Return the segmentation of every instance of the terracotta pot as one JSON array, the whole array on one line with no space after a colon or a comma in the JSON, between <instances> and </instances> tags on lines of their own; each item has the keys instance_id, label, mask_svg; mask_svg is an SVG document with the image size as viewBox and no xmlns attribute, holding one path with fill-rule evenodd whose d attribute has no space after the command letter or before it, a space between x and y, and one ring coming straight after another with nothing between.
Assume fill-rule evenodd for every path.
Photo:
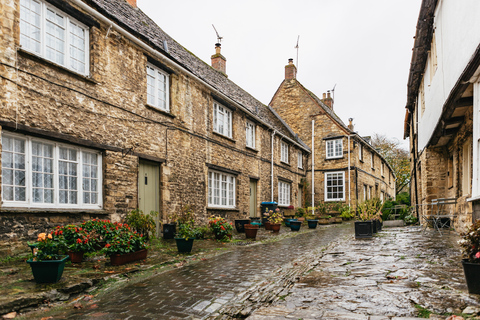
<instances>
[{"instance_id":1,"label":"terracotta pot","mask_svg":"<svg viewBox=\"0 0 480 320\"><path fill-rule=\"evenodd\" d=\"M343 221L341 217L335 217L334 220L335 218L335 222L333 223L340 224L343 222Z\"/></svg>"},{"instance_id":2,"label":"terracotta pot","mask_svg":"<svg viewBox=\"0 0 480 320\"><path fill-rule=\"evenodd\" d=\"M301 217L297 218L297 221L299 221L303 223L305 220L305 218L304 217Z\"/></svg>"},{"instance_id":3,"label":"terracotta pot","mask_svg":"<svg viewBox=\"0 0 480 320\"><path fill-rule=\"evenodd\" d=\"M258 225L246 224L245 226L244 224L246 238L249 239L255 239L259 228Z\"/></svg>"},{"instance_id":4,"label":"terracotta pot","mask_svg":"<svg viewBox=\"0 0 480 320\"><path fill-rule=\"evenodd\" d=\"M84 253L85 252L68 252L68 254L72 263L81 263L83 259Z\"/></svg>"},{"instance_id":5,"label":"terracotta pot","mask_svg":"<svg viewBox=\"0 0 480 320\"><path fill-rule=\"evenodd\" d=\"M122 265L131 262L139 260L143 260L147 258L148 249L143 249L142 250L130 253L120 255L118 254L111 255L110 258L111 265Z\"/></svg>"},{"instance_id":6,"label":"terracotta pot","mask_svg":"<svg viewBox=\"0 0 480 320\"><path fill-rule=\"evenodd\" d=\"M322 219L318 219L318 224L321 225L328 225L329 223L329 219L321 218Z\"/></svg>"},{"instance_id":7,"label":"terracotta pot","mask_svg":"<svg viewBox=\"0 0 480 320\"><path fill-rule=\"evenodd\" d=\"M271 223L273 224L271 224L271 229L273 232L274 233L279 233L281 225L280 223L276 224Z\"/></svg>"},{"instance_id":8,"label":"terracotta pot","mask_svg":"<svg viewBox=\"0 0 480 320\"><path fill-rule=\"evenodd\" d=\"M267 221L264 223L265 229L266 230L272 230L271 227L271 223Z\"/></svg>"},{"instance_id":9,"label":"terracotta pot","mask_svg":"<svg viewBox=\"0 0 480 320\"><path fill-rule=\"evenodd\" d=\"M329 224L333 224L336 223L336 218L334 217L328 219Z\"/></svg>"}]
</instances>

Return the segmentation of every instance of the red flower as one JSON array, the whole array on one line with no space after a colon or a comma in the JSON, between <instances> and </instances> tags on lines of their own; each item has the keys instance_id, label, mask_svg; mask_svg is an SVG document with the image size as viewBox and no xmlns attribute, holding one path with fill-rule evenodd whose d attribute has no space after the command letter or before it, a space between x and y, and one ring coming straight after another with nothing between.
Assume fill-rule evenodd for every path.
<instances>
[{"instance_id":1,"label":"red flower","mask_svg":"<svg viewBox=\"0 0 480 320\"><path fill-rule=\"evenodd\" d=\"M62 235L63 233L62 229L61 231L60 229L59 234Z\"/></svg>"},{"instance_id":2,"label":"red flower","mask_svg":"<svg viewBox=\"0 0 480 320\"><path fill-rule=\"evenodd\" d=\"M80 244L82 243L82 241L79 237L76 242Z\"/></svg>"},{"instance_id":3,"label":"red flower","mask_svg":"<svg viewBox=\"0 0 480 320\"><path fill-rule=\"evenodd\" d=\"M221 229L224 230L225 230L224 226L222 224Z\"/></svg>"},{"instance_id":4,"label":"red flower","mask_svg":"<svg viewBox=\"0 0 480 320\"><path fill-rule=\"evenodd\" d=\"M109 248L111 246L108 242L105 246L107 248Z\"/></svg>"}]
</instances>

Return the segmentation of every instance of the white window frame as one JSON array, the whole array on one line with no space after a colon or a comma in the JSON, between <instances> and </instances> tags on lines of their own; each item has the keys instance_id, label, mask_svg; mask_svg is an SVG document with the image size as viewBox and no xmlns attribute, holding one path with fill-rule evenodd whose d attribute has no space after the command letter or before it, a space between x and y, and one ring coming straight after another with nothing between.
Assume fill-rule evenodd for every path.
<instances>
[{"instance_id":1,"label":"white window frame","mask_svg":"<svg viewBox=\"0 0 480 320\"><path fill-rule=\"evenodd\" d=\"M303 169L303 153L300 151L299 150L297 158L298 166L299 169Z\"/></svg>"},{"instance_id":2,"label":"white window frame","mask_svg":"<svg viewBox=\"0 0 480 320\"><path fill-rule=\"evenodd\" d=\"M326 140L326 158L329 159L333 159L342 158L343 156L343 139L335 139L331 140Z\"/></svg>"},{"instance_id":3,"label":"white window frame","mask_svg":"<svg viewBox=\"0 0 480 320\"><path fill-rule=\"evenodd\" d=\"M210 170L208 173L208 207L221 208L235 208L236 192L236 176L228 173L218 171ZM223 198L225 200L223 203Z\"/></svg>"},{"instance_id":4,"label":"white window frame","mask_svg":"<svg viewBox=\"0 0 480 320\"><path fill-rule=\"evenodd\" d=\"M363 187L363 201L366 201L367 199L367 185L364 184Z\"/></svg>"},{"instance_id":5,"label":"white window frame","mask_svg":"<svg viewBox=\"0 0 480 320\"><path fill-rule=\"evenodd\" d=\"M232 124L233 112L229 109L222 105L217 102L214 102L213 111L213 130L217 133L225 136L232 139Z\"/></svg>"},{"instance_id":6,"label":"white window frame","mask_svg":"<svg viewBox=\"0 0 480 320\"><path fill-rule=\"evenodd\" d=\"M255 149L255 134L256 128L255 124L249 121L246 121L246 146L250 148Z\"/></svg>"},{"instance_id":7,"label":"white window frame","mask_svg":"<svg viewBox=\"0 0 480 320\"><path fill-rule=\"evenodd\" d=\"M344 201L345 199L345 172L341 171L336 171L338 172L325 172L325 177L324 188L325 186L324 193L324 201ZM341 187L342 197L329 197L329 193L333 193L333 191L329 191L329 188L334 188L334 186L328 186L329 178L333 176L338 177L340 176L342 182ZM340 191L336 191L337 193Z\"/></svg>"},{"instance_id":8,"label":"white window frame","mask_svg":"<svg viewBox=\"0 0 480 320\"><path fill-rule=\"evenodd\" d=\"M281 206L289 206L290 204L291 188L291 184L283 181L279 181L278 184L278 205Z\"/></svg>"},{"instance_id":9,"label":"white window frame","mask_svg":"<svg viewBox=\"0 0 480 320\"><path fill-rule=\"evenodd\" d=\"M21 0L20 9L20 42L23 49L61 66L80 74L88 76L90 68L89 47L89 28L80 22L53 6L42 0ZM62 17L64 22L63 26L50 22L57 27L55 30L63 29L64 42L63 55L64 60L63 63L47 57L47 12L55 13L56 17ZM79 39L78 35L74 35L74 25L84 32L83 46L80 47L75 45L72 39ZM84 64L83 69L72 66L73 61L77 60L72 52L78 52L83 50L84 60L80 62ZM30 10L32 2L38 4L39 8L38 12ZM39 16L38 25L32 20L30 14L35 14ZM34 33L39 33L38 39L35 39ZM40 43L36 49L34 42ZM77 48L77 50L72 51L72 48ZM39 32L34 30L38 28ZM61 52L60 49L55 51Z\"/></svg>"},{"instance_id":10,"label":"white window frame","mask_svg":"<svg viewBox=\"0 0 480 320\"><path fill-rule=\"evenodd\" d=\"M147 104L152 106L158 109L166 112L170 112L170 103L169 99L170 83L170 76L168 73L149 63L148 63L146 68L147 78ZM151 82L153 79L153 85Z\"/></svg>"},{"instance_id":11,"label":"white window frame","mask_svg":"<svg viewBox=\"0 0 480 320\"><path fill-rule=\"evenodd\" d=\"M281 162L287 163L288 165L289 161L289 148L288 144L283 141L281 141L281 159L280 157Z\"/></svg>"},{"instance_id":12,"label":"white window frame","mask_svg":"<svg viewBox=\"0 0 480 320\"><path fill-rule=\"evenodd\" d=\"M6 200L4 192L5 180L2 175L2 200L4 207L52 208L68 208L91 209L98 209L102 208L103 197L102 190L103 186L102 167L102 155L98 151L79 147L71 145L25 135L16 134L8 132L2 132L2 146L6 137L24 141L24 150L25 194L25 201ZM33 171L33 151L32 147L34 142L52 146L53 150L52 156L53 168L53 186L46 189L53 189L53 203L47 203L43 202L39 203L34 202L33 197L33 180L34 176ZM72 162L76 164L76 182L77 204L60 203L60 162ZM83 187L84 179L91 180L96 180L97 203L83 203L84 199L84 192ZM91 164L83 162L83 155L94 154L97 158L96 169L94 177L88 177L84 176L84 170L93 166ZM75 160L71 161L60 159L60 148L64 148L75 151L77 155ZM5 168L2 160L2 173ZM2 157L4 157L5 150L3 148ZM61 190L69 190L67 187Z\"/></svg>"}]
</instances>

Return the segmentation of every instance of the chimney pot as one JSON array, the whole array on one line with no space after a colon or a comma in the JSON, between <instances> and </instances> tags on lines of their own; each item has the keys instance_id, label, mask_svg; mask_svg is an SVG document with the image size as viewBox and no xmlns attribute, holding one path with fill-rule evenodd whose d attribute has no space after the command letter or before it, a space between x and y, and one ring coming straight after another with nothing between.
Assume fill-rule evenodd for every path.
<instances>
[{"instance_id":1,"label":"chimney pot","mask_svg":"<svg viewBox=\"0 0 480 320\"><path fill-rule=\"evenodd\" d=\"M323 93L323 99L326 99L326 93Z\"/></svg>"},{"instance_id":2,"label":"chimney pot","mask_svg":"<svg viewBox=\"0 0 480 320\"><path fill-rule=\"evenodd\" d=\"M211 66L215 69L221 72L225 75L226 75L226 59L221 53L221 44L216 42L215 47L215 54L211 56Z\"/></svg>"},{"instance_id":3,"label":"chimney pot","mask_svg":"<svg viewBox=\"0 0 480 320\"><path fill-rule=\"evenodd\" d=\"M294 64L293 65L293 60L291 57L289 60L288 58L288 63L285 67L285 80L289 80L294 79L296 78L296 74L297 70Z\"/></svg>"},{"instance_id":4,"label":"chimney pot","mask_svg":"<svg viewBox=\"0 0 480 320\"><path fill-rule=\"evenodd\" d=\"M137 8L137 0L126 0L132 7Z\"/></svg>"},{"instance_id":5,"label":"chimney pot","mask_svg":"<svg viewBox=\"0 0 480 320\"><path fill-rule=\"evenodd\" d=\"M349 124L348 126L349 130L354 131L353 118L349 118L348 121L349 119Z\"/></svg>"}]
</instances>

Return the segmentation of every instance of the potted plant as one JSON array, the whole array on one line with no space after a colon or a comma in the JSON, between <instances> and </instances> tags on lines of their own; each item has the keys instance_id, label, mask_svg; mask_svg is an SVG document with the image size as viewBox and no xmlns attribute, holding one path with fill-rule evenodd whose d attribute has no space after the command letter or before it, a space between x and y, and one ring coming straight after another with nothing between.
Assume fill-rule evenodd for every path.
<instances>
[{"instance_id":1,"label":"potted plant","mask_svg":"<svg viewBox=\"0 0 480 320\"><path fill-rule=\"evenodd\" d=\"M31 256L27 261L31 268L34 278L37 283L54 283L59 281L63 273L64 267L69 256L60 254L62 246L61 241L57 238L54 239L53 232L48 234L42 233L38 234L37 244Z\"/></svg>"},{"instance_id":2,"label":"potted plant","mask_svg":"<svg viewBox=\"0 0 480 320\"><path fill-rule=\"evenodd\" d=\"M277 233L279 232L283 218L282 214L281 214L279 209L278 208L274 210L276 211L269 210L268 215L269 213L268 220L271 224L272 232Z\"/></svg>"},{"instance_id":3,"label":"potted plant","mask_svg":"<svg viewBox=\"0 0 480 320\"><path fill-rule=\"evenodd\" d=\"M136 209L128 213L125 218L125 222L135 231L144 235L147 241L151 235L155 235L156 229L156 217L158 216L158 212L152 211L148 214L143 214L142 210Z\"/></svg>"},{"instance_id":4,"label":"potted plant","mask_svg":"<svg viewBox=\"0 0 480 320\"><path fill-rule=\"evenodd\" d=\"M174 239L177 232L176 227L177 221L179 217L176 213L167 216L167 222L162 224L163 238L164 239Z\"/></svg>"},{"instance_id":5,"label":"potted plant","mask_svg":"<svg viewBox=\"0 0 480 320\"><path fill-rule=\"evenodd\" d=\"M250 223L250 219L236 219L235 222L235 227L238 233L244 233L245 231L244 227L245 225Z\"/></svg>"},{"instance_id":6,"label":"potted plant","mask_svg":"<svg viewBox=\"0 0 480 320\"><path fill-rule=\"evenodd\" d=\"M115 234L111 240L104 247L101 252L110 258L111 265L122 265L134 261L146 259L148 253L146 239L143 234L140 234L135 231L128 230L128 226L119 224L119 229L115 228Z\"/></svg>"},{"instance_id":7,"label":"potted plant","mask_svg":"<svg viewBox=\"0 0 480 320\"><path fill-rule=\"evenodd\" d=\"M317 227L318 223L318 219L316 219L314 215L310 214L306 214L307 223L310 230L311 229L315 229Z\"/></svg>"},{"instance_id":8,"label":"potted plant","mask_svg":"<svg viewBox=\"0 0 480 320\"><path fill-rule=\"evenodd\" d=\"M96 247L97 239L94 235L96 231L91 231L89 234L82 226L68 225L61 228L58 226L54 232L54 236L60 238L64 247L66 251L69 256L72 263L81 263L83 259L84 253L95 251L93 247Z\"/></svg>"},{"instance_id":9,"label":"potted plant","mask_svg":"<svg viewBox=\"0 0 480 320\"><path fill-rule=\"evenodd\" d=\"M175 238L176 243L177 247L179 253L190 253L193 247L193 242L194 242L197 231L195 228L195 215L188 205L181 210L181 214L177 216L178 228Z\"/></svg>"},{"instance_id":10,"label":"potted plant","mask_svg":"<svg viewBox=\"0 0 480 320\"><path fill-rule=\"evenodd\" d=\"M255 239L258 231L259 227L258 225L246 224L245 225L245 235L247 239Z\"/></svg>"},{"instance_id":11,"label":"potted plant","mask_svg":"<svg viewBox=\"0 0 480 320\"><path fill-rule=\"evenodd\" d=\"M357 221L355 221L355 238L358 239L372 238L375 230L376 230L376 220L381 218L381 204L379 199L374 198L361 203L357 206L358 214Z\"/></svg>"},{"instance_id":12,"label":"potted plant","mask_svg":"<svg viewBox=\"0 0 480 320\"><path fill-rule=\"evenodd\" d=\"M462 234L462 239L458 241L463 250L464 259L462 260L462 264L463 268L469 293L474 294L480 294L480 220L477 220L466 232Z\"/></svg>"},{"instance_id":13,"label":"potted plant","mask_svg":"<svg viewBox=\"0 0 480 320\"><path fill-rule=\"evenodd\" d=\"M291 231L299 231L302 224L302 221L294 220L295 221L290 221L290 225Z\"/></svg>"},{"instance_id":14,"label":"potted plant","mask_svg":"<svg viewBox=\"0 0 480 320\"><path fill-rule=\"evenodd\" d=\"M212 216L209 220L209 225L212 231L215 235L216 240L225 241L229 241L227 240L231 239L233 229L233 225L224 218L219 216Z\"/></svg>"}]
</instances>

